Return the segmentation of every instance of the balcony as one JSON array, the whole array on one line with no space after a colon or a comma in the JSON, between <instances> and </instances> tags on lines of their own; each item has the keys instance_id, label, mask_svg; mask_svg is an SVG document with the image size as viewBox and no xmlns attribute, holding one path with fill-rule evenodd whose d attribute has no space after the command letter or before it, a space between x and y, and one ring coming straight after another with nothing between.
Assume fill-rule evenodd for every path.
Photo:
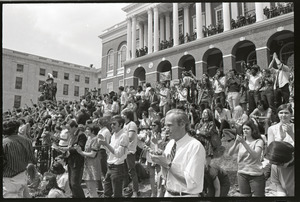
<instances>
[{"instance_id":1,"label":"balcony","mask_svg":"<svg viewBox=\"0 0 300 202\"><path fill-rule=\"evenodd\" d=\"M264 9L264 14L267 18L266 20L279 16L290 13L294 11L294 5L292 1L291 3L279 4L278 6L270 8L270 9L266 7ZM256 17L255 10L251 10L247 12L246 12L244 16L239 16L238 15L237 20L232 19L231 22L231 30L236 29L253 24L256 22ZM219 34L223 32L223 25L221 22L216 25L210 25L207 27L203 26L203 34L204 38ZM196 40L197 38L197 33L195 32L190 35L186 34L187 35L180 34L179 37L179 45L189 43ZM173 39L169 39L171 40L165 40L160 42L159 47L159 51L171 48L173 47ZM148 51L148 47L145 47L140 49L136 50L136 57L142 57L146 55Z\"/></svg>"}]
</instances>

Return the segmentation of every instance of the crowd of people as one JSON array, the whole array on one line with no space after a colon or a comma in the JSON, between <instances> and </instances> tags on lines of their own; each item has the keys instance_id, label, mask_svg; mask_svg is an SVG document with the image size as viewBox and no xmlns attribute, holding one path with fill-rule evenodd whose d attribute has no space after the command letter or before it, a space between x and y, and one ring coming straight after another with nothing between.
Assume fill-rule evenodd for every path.
<instances>
[{"instance_id":1,"label":"crowd of people","mask_svg":"<svg viewBox=\"0 0 300 202\"><path fill-rule=\"evenodd\" d=\"M97 96L91 93L84 96L80 101L42 100L30 107L9 110L3 113L3 198L23 198L40 197L59 198L70 197L74 198L121 197L140 197L139 182L148 177L152 193L149 197L226 197L232 184L225 169L212 163L211 160L222 157L225 151L222 141L234 142L228 151L229 155L237 154L237 177L240 196L265 196L266 179L270 178L275 185L277 196L294 196L294 128L293 75L289 67L282 63L275 52L268 68L242 63L243 72L238 73L233 69L225 74L219 68L213 78L204 73L200 80L190 71L183 72L179 84L160 82L153 86L148 82L137 88L120 86L119 91ZM83 192L83 186L87 187L88 193ZM42 164L43 160L51 164Z\"/></svg>"}]
</instances>

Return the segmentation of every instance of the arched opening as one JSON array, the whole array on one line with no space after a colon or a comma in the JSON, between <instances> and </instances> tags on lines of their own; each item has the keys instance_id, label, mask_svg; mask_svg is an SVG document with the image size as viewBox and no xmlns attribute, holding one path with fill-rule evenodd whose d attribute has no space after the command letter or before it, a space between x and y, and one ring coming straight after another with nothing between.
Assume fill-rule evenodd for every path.
<instances>
[{"instance_id":1,"label":"arched opening","mask_svg":"<svg viewBox=\"0 0 300 202\"><path fill-rule=\"evenodd\" d=\"M146 78L145 73L146 73L145 69L143 67L139 67L134 71L134 75L133 75L134 77L133 84L135 88L138 88L136 87L140 85L142 86L144 82L145 84Z\"/></svg>"},{"instance_id":2,"label":"arched opening","mask_svg":"<svg viewBox=\"0 0 300 202\"><path fill-rule=\"evenodd\" d=\"M224 71L223 62L223 55L219 48L214 48L207 50L203 56L204 65L203 66L203 73L207 73L210 77L213 77L218 69L221 68L223 72Z\"/></svg>"},{"instance_id":3,"label":"arched opening","mask_svg":"<svg viewBox=\"0 0 300 202\"><path fill-rule=\"evenodd\" d=\"M243 61L250 64L250 65L257 64L256 49L256 48L253 42L246 40L245 41L241 41L236 44L233 48L232 51L232 55L235 55L235 67L232 68L237 70L237 72L242 72L245 70L242 70L241 66L241 62Z\"/></svg>"},{"instance_id":4,"label":"arched opening","mask_svg":"<svg viewBox=\"0 0 300 202\"><path fill-rule=\"evenodd\" d=\"M267 43L267 47L269 48L270 52L270 60L272 60L273 53L276 52L279 58L284 64L288 64L289 63L288 67L294 67L294 63L293 59L294 55L294 34L292 31L284 30L283 31L277 32L270 37Z\"/></svg>"},{"instance_id":5,"label":"arched opening","mask_svg":"<svg viewBox=\"0 0 300 202\"><path fill-rule=\"evenodd\" d=\"M160 82L168 81L172 80L172 66L170 62L168 61L162 61L162 63L161 61L157 67L157 81Z\"/></svg>"},{"instance_id":6,"label":"arched opening","mask_svg":"<svg viewBox=\"0 0 300 202\"><path fill-rule=\"evenodd\" d=\"M189 55L186 55L181 58L180 59L178 65L179 66L178 73L178 77L179 79L182 78L182 72L185 71L189 71L191 70L194 75L196 75L195 68L195 60L193 56L188 54Z\"/></svg>"}]
</instances>

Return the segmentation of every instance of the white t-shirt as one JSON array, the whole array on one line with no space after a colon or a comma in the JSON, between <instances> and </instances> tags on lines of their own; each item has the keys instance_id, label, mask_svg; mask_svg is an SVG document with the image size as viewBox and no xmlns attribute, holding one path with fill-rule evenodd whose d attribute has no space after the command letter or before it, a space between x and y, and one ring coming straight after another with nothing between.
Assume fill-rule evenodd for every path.
<instances>
[{"instance_id":1,"label":"white t-shirt","mask_svg":"<svg viewBox=\"0 0 300 202\"><path fill-rule=\"evenodd\" d=\"M128 148L129 153L135 154L134 153L136 152L137 142L137 133L138 129L136 124L132 121L128 122L130 123L124 124L123 130L124 128L124 132L128 135L129 138L129 132L134 132L134 137L133 141L129 143Z\"/></svg>"}]
</instances>

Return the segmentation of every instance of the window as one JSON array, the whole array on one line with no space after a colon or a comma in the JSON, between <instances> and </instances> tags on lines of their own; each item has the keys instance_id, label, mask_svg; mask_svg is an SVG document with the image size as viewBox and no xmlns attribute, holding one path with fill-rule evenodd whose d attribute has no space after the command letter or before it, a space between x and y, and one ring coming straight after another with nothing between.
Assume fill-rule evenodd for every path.
<instances>
[{"instance_id":1,"label":"window","mask_svg":"<svg viewBox=\"0 0 300 202\"><path fill-rule=\"evenodd\" d=\"M85 83L88 84L89 84L89 77L85 77Z\"/></svg>"},{"instance_id":2,"label":"window","mask_svg":"<svg viewBox=\"0 0 300 202\"><path fill-rule=\"evenodd\" d=\"M21 96L17 95L15 95L14 100L14 106L15 108L19 108L21 105Z\"/></svg>"},{"instance_id":3,"label":"window","mask_svg":"<svg viewBox=\"0 0 300 202\"><path fill-rule=\"evenodd\" d=\"M74 96L79 96L79 86L75 86L74 89Z\"/></svg>"},{"instance_id":4,"label":"window","mask_svg":"<svg viewBox=\"0 0 300 202\"><path fill-rule=\"evenodd\" d=\"M110 50L108 54L107 71L113 71L114 65L114 55L113 50Z\"/></svg>"},{"instance_id":5,"label":"window","mask_svg":"<svg viewBox=\"0 0 300 202\"><path fill-rule=\"evenodd\" d=\"M179 35L183 35L183 21L182 21L180 22L179 23Z\"/></svg>"},{"instance_id":6,"label":"window","mask_svg":"<svg viewBox=\"0 0 300 202\"><path fill-rule=\"evenodd\" d=\"M22 89L22 77L16 77L15 89Z\"/></svg>"},{"instance_id":7,"label":"window","mask_svg":"<svg viewBox=\"0 0 300 202\"><path fill-rule=\"evenodd\" d=\"M42 87L45 82L46 81L41 81L40 79L38 86L38 91L41 92L42 92Z\"/></svg>"},{"instance_id":8,"label":"window","mask_svg":"<svg viewBox=\"0 0 300 202\"><path fill-rule=\"evenodd\" d=\"M17 70L15 71L19 72L23 72L24 68L24 65L20 64L17 64Z\"/></svg>"},{"instance_id":9,"label":"window","mask_svg":"<svg viewBox=\"0 0 300 202\"><path fill-rule=\"evenodd\" d=\"M216 24L222 24L223 22L223 13L222 9L218 9L217 11L216 9Z\"/></svg>"},{"instance_id":10,"label":"window","mask_svg":"<svg viewBox=\"0 0 300 202\"><path fill-rule=\"evenodd\" d=\"M256 51L252 51L248 56L247 59L247 63L249 63L252 67L252 65L257 64L256 53Z\"/></svg>"},{"instance_id":11,"label":"window","mask_svg":"<svg viewBox=\"0 0 300 202\"><path fill-rule=\"evenodd\" d=\"M53 71L52 74L54 78L58 78L58 71Z\"/></svg>"},{"instance_id":12,"label":"window","mask_svg":"<svg viewBox=\"0 0 300 202\"><path fill-rule=\"evenodd\" d=\"M41 76L45 76L46 72L45 69L41 68L40 69L40 74Z\"/></svg>"},{"instance_id":13,"label":"window","mask_svg":"<svg viewBox=\"0 0 300 202\"><path fill-rule=\"evenodd\" d=\"M107 91L108 93L112 91L113 91L113 82L109 82L108 84L107 82Z\"/></svg>"},{"instance_id":14,"label":"window","mask_svg":"<svg viewBox=\"0 0 300 202\"><path fill-rule=\"evenodd\" d=\"M98 84L101 84L101 78L98 78Z\"/></svg>"},{"instance_id":15,"label":"window","mask_svg":"<svg viewBox=\"0 0 300 202\"><path fill-rule=\"evenodd\" d=\"M68 95L68 84L64 84L63 89L63 95Z\"/></svg>"},{"instance_id":16,"label":"window","mask_svg":"<svg viewBox=\"0 0 300 202\"><path fill-rule=\"evenodd\" d=\"M75 80L76 82L80 82L80 75L75 75Z\"/></svg>"},{"instance_id":17,"label":"window","mask_svg":"<svg viewBox=\"0 0 300 202\"><path fill-rule=\"evenodd\" d=\"M85 94L86 96L89 92L89 88L85 88Z\"/></svg>"},{"instance_id":18,"label":"window","mask_svg":"<svg viewBox=\"0 0 300 202\"><path fill-rule=\"evenodd\" d=\"M64 78L65 80L69 80L69 73L64 73Z\"/></svg>"},{"instance_id":19,"label":"window","mask_svg":"<svg viewBox=\"0 0 300 202\"><path fill-rule=\"evenodd\" d=\"M124 63L126 60L126 55L127 49L126 45L123 45L120 49L118 53L118 69L122 68L124 67Z\"/></svg>"}]
</instances>

